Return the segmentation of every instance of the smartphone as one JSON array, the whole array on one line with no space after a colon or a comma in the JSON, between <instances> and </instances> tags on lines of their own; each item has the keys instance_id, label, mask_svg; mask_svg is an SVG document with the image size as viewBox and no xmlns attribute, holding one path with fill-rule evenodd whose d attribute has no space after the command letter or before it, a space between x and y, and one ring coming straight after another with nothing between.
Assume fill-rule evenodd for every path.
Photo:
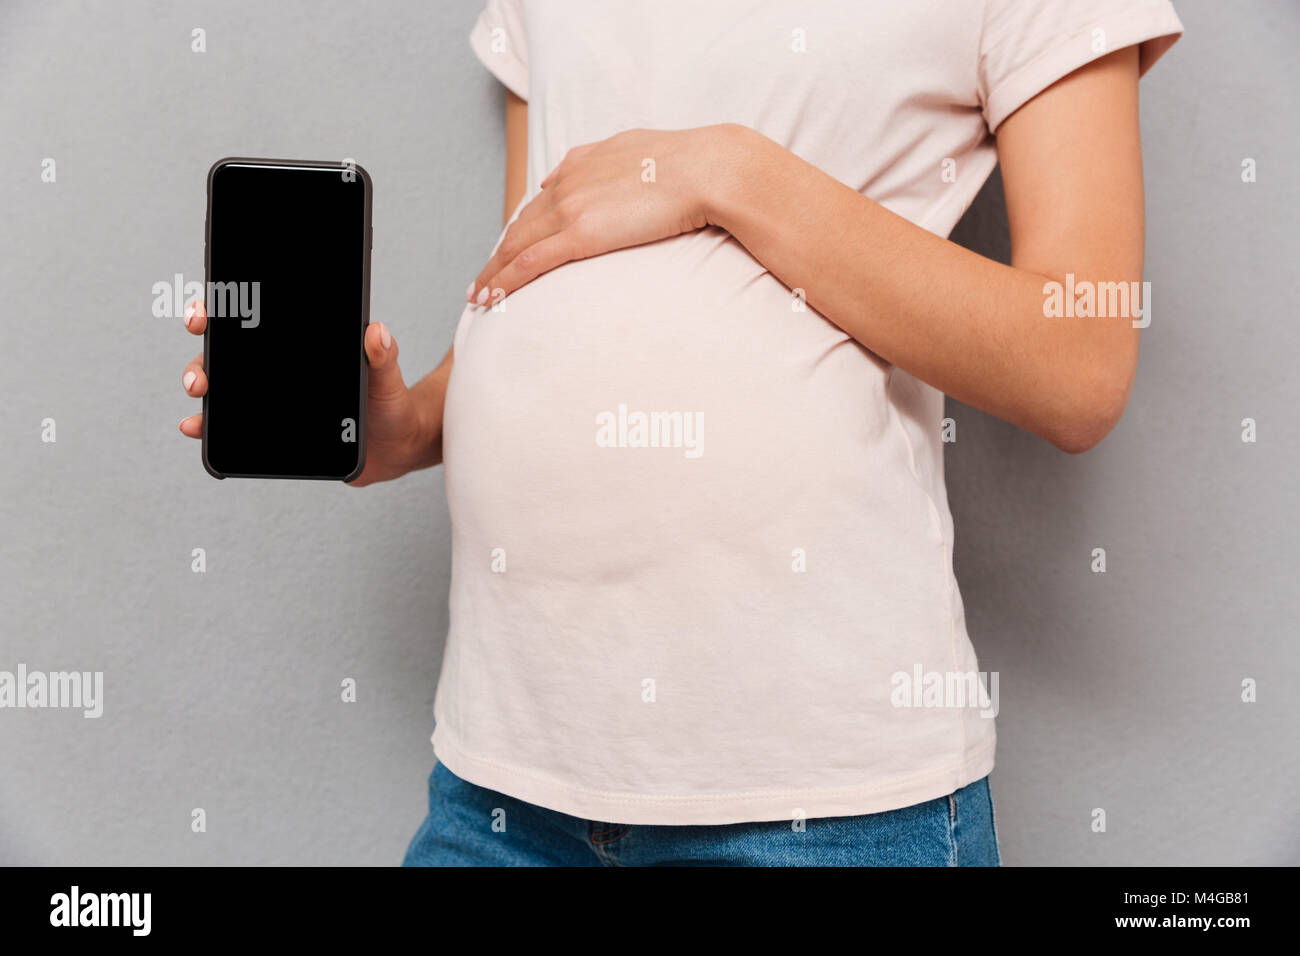
<instances>
[{"instance_id":1,"label":"smartphone","mask_svg":"<svg viewBox=\"0 0 1300 956\"><path fill-rule=\"evenodd\" d=\"M204 366L209 385L203 400L202 456L205 469L215 477L351 480L364 470L367 373L364 338L369 319L372 189L369 173L354 163L225 157L214 164L208 172L205 265L205 297L208 319L204 340Z\"/></svg>"}]
</instances>

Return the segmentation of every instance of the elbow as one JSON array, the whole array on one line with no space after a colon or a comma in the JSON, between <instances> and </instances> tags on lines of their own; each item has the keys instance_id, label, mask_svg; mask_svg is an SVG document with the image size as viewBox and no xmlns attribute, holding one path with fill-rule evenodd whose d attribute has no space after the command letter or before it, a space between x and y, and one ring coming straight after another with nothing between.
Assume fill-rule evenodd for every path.
<instances>
[{"instance_id":1,"label":"elbow","mask_svg":"<svg viewBox=\"0 0 1300 956\"><path fill-rule=\"evenodd\" d=\"M1119 417L1104 418L1100 417L1075 423L1056 429L1054 433L1048 436L1049 441L1060 451L1074 455L1081 454L1094 448L1112 430Z\"/></svg>"},{"instance_id":2,"label":"elbow","mask_svg":"<svg viewBox=\"0 0 1300 956\"><path fill-rule=\"evenodd\" d=\"M1044 436L1059 450L1072 455L1081 454L1097 446L1117 425L1127 405L1132 385L1133 376L1131 368L1124 373L1106 376L1090 384L1057 415Z\"/></svg>"}]
</instances>

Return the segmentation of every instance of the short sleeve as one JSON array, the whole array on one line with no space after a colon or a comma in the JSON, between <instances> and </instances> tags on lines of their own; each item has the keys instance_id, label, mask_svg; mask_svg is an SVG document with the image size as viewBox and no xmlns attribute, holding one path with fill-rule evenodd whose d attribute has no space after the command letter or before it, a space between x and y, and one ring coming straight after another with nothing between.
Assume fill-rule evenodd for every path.
<instances>
[{"instance_id":1,"label":"short sleeve","mask_svg":"<svg viewBox=\"0 0 1300 956\"><path fill-rule=\"evenodd\" d=\"M980 97L987 125L992 132L1018 108L1058 80L1086 64L1109 53L1140 43L1139 72L1144 75L1184 31L1170 0L987 0L980 53L979 76Z\"/></svg>"},{"instance_id":2,"label":"short sleeve","mask_svg":"<svg viewBox=\"0 0 1300 956\"><path fill-rule=\"evenodd\" d=\"M481 62L509 89L521 98L527 100L528 96L527 46L524 25L523 0L487 0L469 36L471 47Z\"/></svg>"}]
</instances>

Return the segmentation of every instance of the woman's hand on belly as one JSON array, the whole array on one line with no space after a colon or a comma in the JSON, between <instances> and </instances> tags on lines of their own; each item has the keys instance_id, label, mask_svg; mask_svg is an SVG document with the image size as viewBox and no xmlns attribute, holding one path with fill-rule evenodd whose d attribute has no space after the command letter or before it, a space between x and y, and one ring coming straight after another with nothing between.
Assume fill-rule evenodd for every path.
<instances>
[{"instance_id":1,"label":"woman's hand on belly","mask_svg":"<svg viewBox=\"0 0 1300 956\"><path fill-rule=\"evenodd\" d=\"M519 212L493 255L467 290L467 301L480 305L493 304L541 275L569 261L581 259L694 231L708 225L706 210L710 181L722 174L729 145L728 125L671 131L637 129L625 131L598 142L573 148L541 184L541 191Z\"/></svg>"}]
</instances>

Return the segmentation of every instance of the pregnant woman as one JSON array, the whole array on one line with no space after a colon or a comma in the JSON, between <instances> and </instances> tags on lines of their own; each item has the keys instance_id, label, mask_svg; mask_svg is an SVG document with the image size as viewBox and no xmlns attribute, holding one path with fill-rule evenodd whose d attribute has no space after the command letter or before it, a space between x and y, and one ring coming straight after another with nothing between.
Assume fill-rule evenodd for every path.
<instances>
[{"instance_id":1,"label":"pregnant woman","mask_svg":"<svg viewBox=\"0 0 1300 956\"><path fill-rule=\"evenodd\" d=\"M999 859L987 778L994 764L995 731L952 568L953 531L942 474L944 393L1078 453L1096 445L1122 415L1136 370L1144 230L1137 80L1182 32L1168 0L663 0L656 2L489 0L471 33L473 51L507 87L506 230L468 293L452 348L437 369L408 389L390 330L376 322L365 337L371 370L365 485L443 462L454 532L449 634L436 700L429 815L407 852L408 864L847 864L994 865ZM945 238L1000 161L1012 241L1009 266L960 248ZM207 389L201 355L184 372L189 396ZM201 302L186 321L196 335L206 324ZM191 415L180 430L197 438L202 422Z\"/></svg>"}]
</instances>

